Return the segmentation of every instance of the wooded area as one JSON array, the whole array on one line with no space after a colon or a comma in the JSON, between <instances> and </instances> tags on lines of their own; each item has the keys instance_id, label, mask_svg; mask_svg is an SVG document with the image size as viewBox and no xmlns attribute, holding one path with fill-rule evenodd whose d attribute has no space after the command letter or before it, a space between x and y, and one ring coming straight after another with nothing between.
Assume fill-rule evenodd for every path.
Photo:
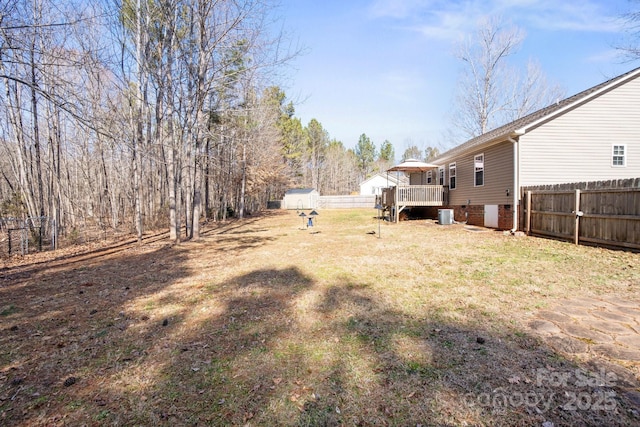
<instances>
[{"instance_id":1,"label":"wooded area","mask_svg":"<svg viewBox=\"0 0 640 427\"><path fill-rule=\"evenodd\" d=\"M314 187L324 194L346 194L357 189L362 170L369 171L371 159L359 163L356 153L333 139L315 118L305 127L295 115L294 105L279 86L284 68L299 52L280 28L272 3L264 0L132 0L60 2L49 0L21 0L0 5L0 184L1 218L48 217L63 234L85 227L98 227L102 230L129 229L141 237L145 228L169 227L172 241L200 236L199 220L222 220L231 215L241 217L266 206L267 200L280 199L288 187Z\"/></svg>"}]
</instances>

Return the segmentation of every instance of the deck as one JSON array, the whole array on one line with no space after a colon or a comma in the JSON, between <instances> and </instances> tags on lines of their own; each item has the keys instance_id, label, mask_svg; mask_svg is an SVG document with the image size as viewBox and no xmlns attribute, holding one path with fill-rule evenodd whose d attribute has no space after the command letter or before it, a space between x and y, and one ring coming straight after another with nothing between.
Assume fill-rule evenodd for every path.
<instances>
[{"instance_id":1,"label":"deck","mask_svg":"<svg viewBox=\"0 0 640 427\"><path fill-rule=\"evenodd\" d=\"M443 206L448 203L448 187L439 185L411 185L407 186L392 187L383 189L380 200L383 209L391 211L392 220L397 222L399 218L399 213L404 209L408 207Z\"/></svg>"}]
</instances>

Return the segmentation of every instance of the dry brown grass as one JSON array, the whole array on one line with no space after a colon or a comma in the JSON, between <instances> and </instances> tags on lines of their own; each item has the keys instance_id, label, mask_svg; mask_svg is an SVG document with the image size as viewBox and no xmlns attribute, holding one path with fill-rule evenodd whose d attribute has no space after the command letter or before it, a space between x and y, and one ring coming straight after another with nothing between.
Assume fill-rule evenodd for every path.
<instances>
[{"instance_id":1,"label":"dry brown grass","mask_svg":"<svg viewBox=\"0 0 640 427\"><path fill-rule=\"evenodd\" d=\"M639 425L631 404L616 394L612 406L604 410L567 410L558 407L567 401L567 385L536 382L536 372L593 372L602 360L569 359L555 352L527 330L526 321L538 310L575 295L615 295L640 302L639 254L576 246L556 241L463 231L461 226L441 227L425 220L382 225L382 238L367 233L379 229L373 211L322 211L314 229L306 229L294 212L271 212L248 220L208 226L203 239L174 246L150 237L142 246L131 243L69 257L38 255L10 261L0 272L0 425L44 425L520 425ZM545 399L536 405L500 401L505 395ZM621 366L638 379L638 366Z\"/></svg>"}]
</instances>

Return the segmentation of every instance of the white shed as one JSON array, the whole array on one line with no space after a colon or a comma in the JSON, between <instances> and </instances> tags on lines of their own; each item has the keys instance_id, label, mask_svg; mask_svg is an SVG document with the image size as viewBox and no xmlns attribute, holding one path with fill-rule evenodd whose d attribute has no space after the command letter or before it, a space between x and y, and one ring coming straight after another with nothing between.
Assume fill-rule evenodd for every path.
<instances>
[{"instance_id":1,"label":"white shed","mask_svg":"<svg viewBox=\"0 0 640 427\"><path fill-rule=\"evenodd\" d=\"M283 205L284 209L318 209L319 192L314 189L306 188L308 189L291 189L286 192L283 201Z\"/></svg>"},{"instance_id":2,"label":"white shed","mask_svg":"<svg viewBox=\"0 0 640 427\"><path fill-rule=\"evenodd\" d=\"M399 174L395 173L379 173L360 183L360 195L366 195L368 196L381 194L381 189L401 185L407 185L410 183L404 173Z\"/></svg>"}]
</instances>

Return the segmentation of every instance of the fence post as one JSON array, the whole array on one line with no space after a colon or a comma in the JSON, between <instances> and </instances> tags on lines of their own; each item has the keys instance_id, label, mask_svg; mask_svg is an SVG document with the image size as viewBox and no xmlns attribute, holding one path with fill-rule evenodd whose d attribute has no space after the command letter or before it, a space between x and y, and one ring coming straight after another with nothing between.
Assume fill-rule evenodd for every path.
<instances>
[{"instance_id":1,"label":"fence post","mask_svg":"<svg viewBox=\"0 0 640 427\"><path fill-rule=\"evenodd\" d=\"M57 225L55 220L54 218L51 222L51 249L56 251L57 247Z\"/></svg>"},{"instance_id":2,"label":"fence post","mask_svg":"<svg viewBox=\"0 0 640 427\"><path fill-rule=\"evenodd\" d=\"M532 194L531 190L527 190L526 205L526 227L527 235L531 235L531 206Z\"/></svg>"},{"instance_id":3,"label":"fence post","mask_svg":"<svg viewBox=\"0 0 640 427\"><path fill-rule=\"evenodd\" d=\"M394 217L394 222L397 223L399 222L399 218L398 201L399 195L398 186L395 187L394 196L394 210L395 208Z\"/></svg>"},{"instance_id":4,"label":"fence post","mask_svg":"<svg viewBox=\"0 0 640 427\"><path fill-rule=\"evenodd\" d=\"M580 190L576 188L575 193L575 211L574 209L575 217L574 242L577 246L579 243L579 230L580 216L581 218L580 211Z\"/></svg>"},{"instance_id":5,"label":"fence post","mask_svg":"<svg viewBox=\"0 0 640 427\"><path fill-rule=\"evenodd\" d=\"M22 250L21 255L25 255L29 253L28 230L28 229L25 222L25 228L21 229L21 248Z\"/></svg>"}]
</instances>

